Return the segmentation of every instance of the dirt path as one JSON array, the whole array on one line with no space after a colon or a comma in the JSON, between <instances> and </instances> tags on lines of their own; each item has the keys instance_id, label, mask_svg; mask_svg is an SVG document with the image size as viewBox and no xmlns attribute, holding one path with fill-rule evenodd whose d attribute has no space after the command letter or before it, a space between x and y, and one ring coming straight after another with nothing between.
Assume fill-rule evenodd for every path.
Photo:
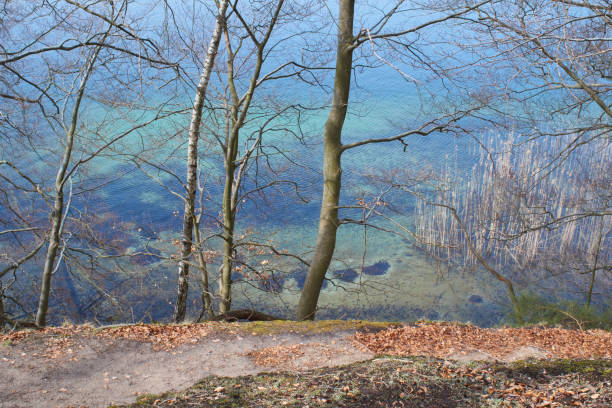
<instances>
[{"instance_id":1,"label":"dirt path","mask_svg":"<svg viewBox=\"0 0 612 408\"><path fill-rule=\"evenodd\" d=\"M106 407L111 404L122 404L134 402L140 393L158 393L186 388L199 379L213 374L232 377L274 370L296 370L341 365L372 358L373 354L354 347L348 339L355 332L334 331L321 334L288 333L263 335L222 333L212 334L169 350L157 350L151 343L86 334L68 335L32 335L22 340L0 346L0 407ZM287 364L271 366L266 358L271 354L275 356L275 362L283 361Z\"/></svg>"},{"instance_id":2,"label":"dirt path","mask_svg":"<svg viewBox=\"0 0 612 408\"><path fill-rule=\"evenodd\" d=\"M215 323L184 325L139 325L100 329L80 326L47 329L35 332L18 332L0 338L0 407L106 407L112 404L130 404L141 394L155 394L186 389L202 378L212 375L231 377L254 374L264 371L296 371L338 366L371 359L377 354L403 356L430 356L445 360L466 361L482 360L507 362L532 358L545 359L563 358L608 360L612 358L612 332L600 330L581 331L539 327L515 329L508 328L490 329L451 323L418 322L398 327L373 323L320 321L316 322L273 322L258 324L231 324Z\"/></svg>"}]
</instances>

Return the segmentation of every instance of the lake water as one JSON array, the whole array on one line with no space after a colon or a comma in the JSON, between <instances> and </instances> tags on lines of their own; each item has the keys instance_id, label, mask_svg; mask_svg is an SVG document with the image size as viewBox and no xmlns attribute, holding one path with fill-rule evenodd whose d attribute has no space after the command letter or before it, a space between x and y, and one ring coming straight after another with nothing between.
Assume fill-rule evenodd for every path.
<instances>
[{"instance_id":1,"label":"lake water","mask_svg":"<svg viewBox=\"0 0 612 408\"><path fill-rule=\"evenodd\" d=\"M76 269L60 267L54 278L53 318L56 323L65 319L76 321L157 321L171 319L176 290L176 262L159 258L176 254L182 219L183 203L168 190L180 191L181 185L171 177L145 164L141 167L166 185L162 186L131 163L129 157L115 158L94 160L87 177L117 176L116 180L88 195L76 196L70 207L71 215L79 214L87 207L101 218L100 225L107 239L117 239L118 249L110 254L119 254L124 250L149 253L111 262L104 259L99 262L109 271L80 274ZM339 230L335 255L319 300L318 318L342 318L388 320L436 319L470 321L484 326L498 323L508 308L504 287L479 268L446 267L415 247L408 238L357 225L344 225ZM320 203L322 154L321 136L327 110L323 109L312 113L304 124L308 137L305 145L293 141L284 132L278 132L265 142L278 148L300 165L283 168L279 178L298 183L301 200L294 194L292 186L267 190L240 205L237 219L236 236L274 246L309 260L315 244ZM443 169L458 174L468 173L479 154L471 139L450 134L434 134L428 137L408 137L406 150L399 142L373 145L352 150L343 155L343 187L340 205L355 205L360 197L370 200L385 190L386 184L372 180L400 171L409 174ZM390 135L419 123L429 109L427 102L406 91L403 80L384 70L364 75L351 97L352 105L343 132L343 142ZM240 260L272 270L272 276L264 284L236 273L233 295L233 308L254 308L270 314L286 317L293 316L306 268L293 258L258 254L241 247L236 255ZM220 209L218 202L222 187L221 160L204 140L200 148L206 192L204 234L219 233L215 219ZM406 194L389 193L384 199L389 204L384 213L394 218L392 222L379 217L371 221L380 227L402 232L398 225L413 229L415 198ZM185 171L182 161L186 153L184 134L175 138L150 158L182 177ZM192 270L188 315L193 319L200 313L198 270ZM40 263L29 268L32 279L20 283L22 293L32 293L30 304L36 304L36 279L40 272ZM155 138L150 132L172 132L175 120L142 133L147 137ZM216 290L217 256L209 265L212 285ZM221 240L213 237L205 245L212 251L221 251ZM341 217L359 218L362 210L341 210ZM107 297L92 289L93 284L118 298ZM272 162L282 168L287 162L273 157ZM136 143L135 139L123 144L127 151ZM273 178L263 165L260 175ZM253 180L248 179L244 188L254 187ZM284 126L296 126L289 118Z\"/></svg>"}]
</instances>

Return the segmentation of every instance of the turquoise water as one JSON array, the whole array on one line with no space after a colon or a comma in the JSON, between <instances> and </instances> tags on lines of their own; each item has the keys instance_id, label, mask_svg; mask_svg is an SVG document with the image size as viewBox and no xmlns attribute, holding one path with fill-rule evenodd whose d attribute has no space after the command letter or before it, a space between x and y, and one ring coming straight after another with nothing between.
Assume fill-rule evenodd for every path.
<instances>
[{"instance_id":1,"label":"turquoise water","mask_svg":"<svg viewBox=\"0 0 612 408\"><path fill-rule=\"evenodd\" d=\"M114 255L142 253L136 256L98 259L94 272L82 272L62 266L54 278L54 319L114 321L167 320L171 317L176 288L176 262L170 258L177 254L182 220L183 202L171 192L181 193L181 185L171 173L183 178L185 173L186 137L189 115L184 113L151 125L121 140L107 157L94 159L74 180L92 186L109 178L114 180L91 193L75 196L70 211L71 216L78 217L86 207L94 213L106 244L112 243L117 247L106 254ZM498 282L478 268L449 267L433 259L413 245L408 232L414 230L415 197L390 191L383 197L388 206L380 210L393 221L375 216L371 223L397 234L356 225L344 225L339 229L336 251L319 303L318 317L390 320L408 320L421 318L470 321L483 325L496 324L507 309L506 296ZM271 163L280 174L274 175L263 163L257 172L264 182L277 178L298 183L299 196L290 184L268 189L241 204L237 216L236 236L239 240L267 244L309 260L315 245L320 202L322 155L321 135L327 112L325 108L308 113L302 125L306 143L298 142L281 129L296 129L296 118L288 116L279 120L278 129L265 139ZM437 174L442 170L459 176L469 174L479 153L471 139L450 134L434 134L426 137L413 136L406 139L407 147L398 142L365 146L348 151L343 156L343 187L340 205L354 206L360 198L370 201L387 189L384 179L392 177L400 181L411 175ZM437 110L428 98L415 92L414 84L407 83L390 69L360 75L359 87L354 89L343 135L344 143L375 137L385 137L418 126ZM263 283L244 274L236 274L233 289L234 308L250 307L284 317L293 316L306 267L294 258L257 253L246 244L239 249L237 257L267 275ZM203 234L211 237L206 244L211 256L209 267L211 285L215 292L221 240L214 236L220 229L215 220L218 216L223 172L218 148L204 131L200 151L202 169L201 182L205 192ZM107 117L116 118L117 114L91 108L85 114L101 133L118 134L133 122L145 120L153 115L125 111L122 120L103 121ZM199 271L192 270L189 315L193 319L199 315ZM315 101L320 105L330 97L322 92L302 95L303 88L298 86L293 90L284 90L287 99ZM36 299L36 281L41 265L32 265L28 271L34 278L20 282L19 291L33 294L28 302L34 306ZM342 209L340 217L360 219L362 210ZM246 136L256 127L254 122L242 130ZM253 178L247 178L244 189L255 187ZM92 286L105 289L110 296L103 295ZM138 159L143 157L155 167ZM87 265L87 257L78 261ZM298 165L289 165L288 158Z\"/></svg>"},{"instance_id":2,"label":"turquoise water","mask_svg":"<svg viewBox=\"0 0 612 408\"><path fill-rule=\"evenodd\" d=\"M418 318L468 320L486 325L496 323L506 306L500 300L500 287L481 272L450 269L434 262L412 245L405 234L398 236L362 226L344 225L339 230L336 252L319 303L319 317L405 320ZM305 145L291 140L282 132L277 132L264 142L275 146L301 166L285 168L279 177L299 183L300 199L289 186L270 190L241 204L237 218L236 236L241 239L269 244L309 260L315 244L319 209L322 156L321 133L328 110L322 109L310 114L302 125L308 137ZM181 187L171 175L142 166L166 186L161 186L128 163L104 161L92 169L102 176L122 172L126 175L97 193L98 204L125 224L130 252L151 252L164 257L176 253L182 218L182 202L167 190L179 191ZM408 137L406 151L399 142L371 145L350 150L343 155L343 187L340 205L355 205L360 197L370 200L386 188L384 183L371 181L399 170L414 174L450 167L459 171L470 169L474 154L469 140L445 134ZM366 138L388 136L413 127L425 117L430 109L421 98L405 93L404 82L388 74L386 83L380 84L377 77L363 78L352 96L354 100L344 126L343 139L345 143ZM240 248L237 257L271 275L267 285L237 273L233 290L234 308L251 307L288 318L293 315L306 268L293 258L258 253ZM144 254L121 262L127 276L132 276L135 282L148 282L148 288L128 282L123 286L132 302L130 313L123 312L123 318L163 320L171 316L175 293L176 263ZM214 219L220 210L218 200L222 186L222 169L220 160L204 139L199 151L204 154L202 176L209 199L203 202L207 219L204 233L211 235L219 231ZM414 199L390 192L384 198L398 213L387 212L397 225L380 218L371 220L377 226L402 232L398 225L411 229ZM184 139L172 139L153 158L163 163L166 168L182 177L185 170L182 162L185 151ZM190 299L190 316L199 315L199 273L194 269ZM209 265L212 287L216 290L217 255ZM211 251L220 251L221 240L213 237L205 245ZM362 210L341 210L341 217L359 218ZM271 161L279 167L287 166L284 160L273 157ZM335 271L350 271L350 276L338 275ZM245 189L253 186L253 180L246 180ZM126 149L138 140L125 141ZM273 177L262 168L260 175ZM375 265L384 265L372 274ZM290 118L282 125L291 126Z\"/></svg>"}]
</instances>

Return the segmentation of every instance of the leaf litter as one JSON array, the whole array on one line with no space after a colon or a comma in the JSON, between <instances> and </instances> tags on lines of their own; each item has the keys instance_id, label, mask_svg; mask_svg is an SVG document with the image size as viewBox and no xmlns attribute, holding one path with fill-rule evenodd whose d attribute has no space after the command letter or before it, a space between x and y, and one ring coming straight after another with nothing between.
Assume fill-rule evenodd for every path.
<instances>
[{"instance_id":1,"label":"leaf litter","mask_svg":"<svg viewBox=\"0 0 612 408\"><path fill-rule=\"evenodd\" d=\"M282 406L297 407L467 407L608 407L612 405L612 390L609 373L612 368L612 364L591 361L581 364L579 370L565 368L562 373L548 370L556 364L542 367L534 363L499 365L495 363L481 363L473 365L466 365L429 357L380 357L376 359L341 367L316 369L301 373L265 373L237 378L209 376L183 392L143 396L130 408L145 407L278 407ZM574 361L560 360L565 364Z\"/></svg>"},{"instance_id":2,"label":"leaf litter","mask_svg":"<svg viewBox=\"0 0 612 408\"><path fill-rule=\"evenodd\" d=\"M604 330L583 331L541 327L485 329L461 324L429 322L417 322L413 324L373 332L359 331L351 338L356 346L385 357L338 368L315 368L333 353L341 353L342 349L324 342L292 345L281 345L254 350L245 354L257 365L276 370L286 370L290 372L233 378L210 376L183 392L141 398L138 406L220 406L297 406L344 406L359 407L382 406L415 407L419 406L552 407L578 406L593 407L612 407L612 333ZM36 331L15 332L0 337L1 344L14 344L30 339L46 345L39 356L54 359L66 356L70 359L73 349L80 347L79 336L94 336L112 342L118 339L151 343L155 350L169 352L184 344L195 343L205 337L217 340L224 335L229 339L245 335L239 324L207 323L186 325L135 325L96 329L86 326L67 326ZM537 362L500 363L513 351L526 345L543 351L546 356L556 359ZM465 350L477 350L493 357L496 361L461 364L447 358ZM321 358L316 364L299 366L308 350L312 355L312 347Z\"/></svg>"},{"instance_id":3,"label":"leaf litter","mask_svg":"<svg viewBox=\"0 0 612 408\"><path fill-rule=\"evenodd\" d=\"M454 353L465 351L477 351L489 354L499 360L503 360L514 351L521 348L530 347L543 350L551 358L588 359L612 359L612 332L603 330L589 330L585 331L557 328L536 327L522 328L480 328L475 326L441 322L416 322L416 324L374 332L358 332L354 338L357 343L374 353L406 356L423 355L445 358Z\"/></svg>"}]
</instances>

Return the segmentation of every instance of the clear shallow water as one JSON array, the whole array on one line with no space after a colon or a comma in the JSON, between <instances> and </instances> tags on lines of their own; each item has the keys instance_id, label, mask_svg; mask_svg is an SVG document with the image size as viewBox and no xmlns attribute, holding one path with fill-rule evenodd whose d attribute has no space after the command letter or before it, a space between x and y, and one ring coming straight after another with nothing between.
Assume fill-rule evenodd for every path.
<instances>
[{"instance_id":1,"label":"clear shallow water","mask_svg":"<svg viewBox=\"0 0 612 408\"><path fill-rule=\"evenodd\" d=\"M365 248L363 226L345 225L339 229L335 258L327 275L334 280L325 283L319 302L321 318L353 318L391 320L406 320L418 318L468 320L485 325L493 324L500 318L504 305L498 303L500 288L480 272L449 270L432 262L405 239L368 228ZM298 143L272 140L305 167L288 169L281 177L298 183L305 203L297 199L291 188L271 190L242 204L238 213L236 235L251 234L250 238L299 255L308 261L314 247L320 206L322 149L319 139L327 112L323 110L309 121L308 129L312 137L306 147ZM343 188L340 205L355 205L359 197L373 198L386 186L370 182L367 176L379 177L398 170L415 172L451 166L465 172L472 164L470 141L447 135L433 135L426 137L410 137L405 153L399 142L366 146L351 150L343 155ZM177 252L173 242L179 237L182 215L182 203L166 189L149 180L138 171L134 171L103 190L100 199L108 210L132 224L131 251L143 251L148 240L148 249L160 254ZM238 256L255 265L267 260L274 271L272 280L267 285L236 275L233 291L234 308L253 307L268 313L289 317L293 315L306 268L292 258L257 255L241 249ZM357 90L355 109L348 115L343 134L344 142L391 135L412 125L415 115L420 109L416 100L394 91L391 82L390 87L377 94ZM148 276L146 280L155 284L146 291L151 294L135 302L134 318L164 320L171 316L175 293L176 267L173 262L157 260L154 256L139 257L128 266L132 273ZM217 157L206 161L207 191L211 199L205 202L206 211L211 217L206 224L212 232L216 226L212 219L219 211L221 164ZM190 300L191 316L199 314L199 273L193 270ZM413 200L396 194L384 198L406 214L412 214ZM181 176L185 171L180 156L168 162L167 166ZM361 210L342 210L341 217L359 218ZM396 221L411 228L410 215L395 215ZM213 238L208 243L209 249L220 251L221 240ZM164 177L170 188L180 192L180 187L171 177ZM380 218L376 223L388 229L394 226ZM217 264L208 265L214 283ZM138 291L132 287L132 298L139 299ZM376 265L385 265L373 274ZM122 171L129 172L129 166L122 166ZM338 275L335 271L345 271L346 275ZM252 187L252 182L247 182L245 189Z\"/></svg>"},{"instance_id":2,"label":"clear shallow water","mask_svg":"<svg viewBox=\"0 0 612 408\"><path fill-rule=\"evenodd\" d=\"M171 317L176 291L176 265L174 261L159 259L176 254L182 221L183 202L168 190L180 192L182 187L173 177L145 166L146 170L166 185L162 186L129 163L129 157L122 160L95 160L87 176L119 177L88 198L74 200L72 212L87 205L112 220L103 225L109 238L117 237L119 249L112 253L120 254L125 247L131 252L152 253L118 260L116 265L103 261L113 272L87 278L60 268L54 279L58 321L66 317L75 321L97 318L112 320L166 320ZM368 228L364 245L364 227L344 224L339 230L335 257L328 274L333 280L326 283L320 297L318 317L390 320L408 320L422 318L470 321L483 325L496 324L506 309L506 296L501 287L481 270L449 269L428 257L404 238ZM237 218L236 236L271 244L309 260L315 244L320 203L322 155L321 136L327 110L312 114L305 126L309 138L306 145L287 140L287 134L278 133L265 142L280 148L302 166L285 168L280 177L298 183L304 203L293 193L293 187L271 189L241 204ZM437 134L425 137L409 137L405 151L399 142L366 146L348 151L343 156L343 187L340 205L354 205L361 196L370 199L385 189L386 185L370 181L398 171L413 173L443 169L460 173L469 172L477 155L471 140L447 134ZM345 123L343 138L344 143L367 138L388 136L414 126L430 107L421 105L423 99L405 93L403 81L389 79L382 83L375 77L366 77L352 97L355 101ZM293 258L257 254L241 249L237 257L255 265L267 262L274 279L266 285L236 274L233 290L234 308L253 307L268 313L288 317L293 315L306 268ZM222 165L214 150L204 140L201 147L208 200L204 201L206 220L204 224L206 234L218 232L219 199L222 188ZM151 158L182 178L185 172L186 144L182 136L170 140ZM389 194L384 198L398 213L385 212L398 223L411 229L414 198L401 194ZM200 306L199 272L193 269L189 305L189 315L197 318ZM176 119L144 131L142 136L155 141L156 133L173 133L177 124ZM95 293L91 288L92 282L124 300L121 308ZM30 271L34 278L22 286L23 292L37 294L35 281L40 271L34 267ZM139 136L121 141L123 151L138 150ZM212 287L216 289L217 256L209 265ZM221 251L221 240L213 237L207 243L208 250ZM360 218L361 210L342 210L341 217ZM398 230L392 223L379 218L374 221L381 227ZM95 315L92 306L100 301L107 314ZM245 180L245 190L253 187L253 180Z\"/></svg>"}]
</instances>

